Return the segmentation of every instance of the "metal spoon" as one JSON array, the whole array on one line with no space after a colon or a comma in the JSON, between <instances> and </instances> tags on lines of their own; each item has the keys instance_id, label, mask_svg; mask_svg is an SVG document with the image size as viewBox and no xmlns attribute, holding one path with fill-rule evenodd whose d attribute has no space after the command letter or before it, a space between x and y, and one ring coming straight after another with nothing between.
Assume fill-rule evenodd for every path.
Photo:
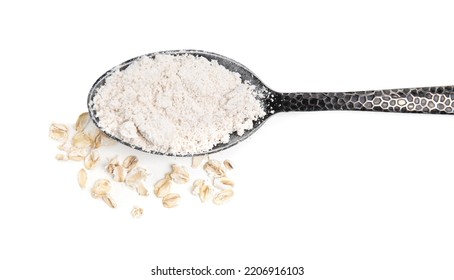
<instances>
[{"instance_id":1,"label":"metal spoon","mask_svg":"<svg viewBox=\"0 0 454 280\"><path fill-rule=\"evenodd\" d=\"M204 57L210 60L215 60L229 70L240 73L242 81L248 81L264 94L259 98L266 113L264 117L254 122L254 127L239 137L236 133L232 134L228 143L222 143L215 146L209 151L196 155L215 153L228 148L244 140L254 133L267 119L276 113L294 111L313 111L336 110L367 111L411 113L454 114L454 86L447 86L382 90L375 90L351 92L279 93L269 88L262 82L247 68L241 64L229 58L213 53L197 50L175 50L147 54L152 58L158 54L180 55L187 54ZM99 125L99 121L92 101L98 90L105 82L106 78L116 71L125 69L140 56L126 61L103 74L93 85L88 96L88 108L90 116L99 129L105 132ZM106 133L110 137L126 145L138 150L145 151L140 147L135 146L121 140L114 136ZM180 156L150 151L150 153L173 156Z\"/></svg>"}]
</instances>

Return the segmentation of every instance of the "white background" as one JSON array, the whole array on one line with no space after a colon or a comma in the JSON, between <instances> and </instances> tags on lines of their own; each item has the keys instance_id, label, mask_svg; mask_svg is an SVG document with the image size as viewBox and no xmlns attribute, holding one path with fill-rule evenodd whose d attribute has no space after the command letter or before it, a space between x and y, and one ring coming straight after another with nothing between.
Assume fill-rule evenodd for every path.
<instances>
[{"instance_id":1,"label":"white background","mask_svg":"<svg viewBox=\"0 0 454 280\"><path fill-rule=\"evenodd\" d=\"M56 144L47 137L50 122L74 123L78 114L85 110L88 91L98 77L113 66L137 55L164 50L192 48L216 52L239 61L251 69L270 87L279 91L345 91L454 84L454 20L450 1L279 1L275 3L234 1L217 4L213 1L152 1L120 3L113 1L66 4L60 1L11 1L0 4L1 52L2 181L0 195L0 279L178 279L149 276L150 269L156 266L231 268L244 270L244 266L305 266L304 277L271 277L278 279L454 279L454 245L454 204L453 159L454 116L351 112L320 112L279 114L273 117L249 140L215 157L219 159L230 158L235 164L236 198L222 207L201 203L189 194L189 186L177 186L184 199L177 209L164 209L156 197L140 198L127 188L115 187L119 206L114 210L91 198L88 190L81 190L75 182L80 163L55 161ZM170 163L189 164L189 159L167 158L138 153L119 146L105 153L140 155L141 163L153 173L147 182L149 187L166 172ZM133 220L129 213L134 204L145 208L143 219ZM221 279L240 279L245 276L234 276Z\"/></svg>"}]
</instances>

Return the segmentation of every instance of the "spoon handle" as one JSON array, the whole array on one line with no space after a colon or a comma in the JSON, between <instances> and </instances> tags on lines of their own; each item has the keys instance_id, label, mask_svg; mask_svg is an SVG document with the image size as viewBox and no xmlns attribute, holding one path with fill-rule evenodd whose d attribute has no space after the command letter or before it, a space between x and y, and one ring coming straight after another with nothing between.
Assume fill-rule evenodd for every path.
<instances>
[{"instance_id":1,"label":"spoon handle","mask_svg":"<svg viewBox=\"0 0 454 280\"><path fill-rule=\"evenodd\" d=\"M281 93L276 95L275 103L274 107L277 112L300 111L348 110L370 111L391 112L424 113L443 114L454 114L454 86L411 88L369 91L347 92L305 93Z\"/></svg>"}]
</instances>

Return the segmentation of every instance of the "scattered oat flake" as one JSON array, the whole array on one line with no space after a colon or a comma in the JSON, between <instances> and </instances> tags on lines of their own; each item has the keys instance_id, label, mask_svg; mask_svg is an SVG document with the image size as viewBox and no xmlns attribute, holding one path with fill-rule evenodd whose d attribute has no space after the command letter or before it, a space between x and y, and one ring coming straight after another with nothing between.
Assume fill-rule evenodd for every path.
<instances>
[{"instance_id":1,"label":"scattered oat flake","mask_svg":"<svg viewBox=\"0 0 454 280\"><path fill-rule=\"evenodd\" d=\"M139 207L138 208L137 206L132 209L131 214L133 218L141 218L143 216L144 210L143 208Z\"/></svg>"},{"instance_id":2,"label":"scattered oat flake","mask_svg":"<svg viewBox=\"0 0 454 280\"><path fill-rule=\"evenodd\" d=\"M90 169L92 169L96 167L100 161L100 159L99 152L96 150L91 150L91 152L85 157L84 162L85 168Z\"/></svg>"},{"instance_id":3,"label":"scattered oat flake","mask_svg":"<svg viewBox=\"0 0 454 280\"><path fill-rule=\"evenodd\" d=\"M113 199L109 194L107 194L102 196L102 200L110 207L112 208L116 208L117 206L116 202Z\"/></svg>"},{"instance_id":4,"label":"scattered oat flake","mask_svg":"<svg viewBox=\"0 0 454 280\"><path fill-rule=\"evenodd\" d=\"M126 184L132 187L139 183L143 180L145 180L148 175L147 170L141 167L136 167L128 173L125 180Z\"/></svg>"},{"instance_id":5,"label":"scattered oat flake","mask_svg":"<svg viewBox=\"0 0 454 280\"><path fill-rule=\"evenodd\" d=\"M88 123L90 119L89 113L87 112L83 112L85 113L80 114L76 122L75 127L77 132L80 132L84 130Z\"/></svg>"},{"instance_id":6,"label":"scattered oat flake","mask_svg":"<svg viewBox=\"0 0 454 280\"><path fill-rule=\"evenodd\" d=\"M222 177L221 176L220 181L222 184L227 185L233 187L234 185L234 181L231 179L227 177Z\"/></svg>"},{"instance_id":7,"label":"scattered oat flake","mask_svg":"<svg viewBox=\"0 0 454 280\"><path fill-rule=\"evenodd\" d=\"M211 187L209 185L205 184L204 183L201 187L200 185L199 196L200 200L203 202L207 201L212 195L213 191Z\"/></svg>"},{"instance_id":8,"label":"scattered oat flake","mask_svg":"<svg viewBox=\"0 0 454 280\"><path fill-rule=\"evenodd\" d=\"M135 156L131 155L127 157L126 157L122 164L123 166L128 172L137 166L138 162L138 158Z\"/></svg>"},{"instance_id":9,"label":"scattered oat flake","mask_svg":"<svg viewBox=\"0 0 454 280\"><path fill-rule=\"evenodd\" d=\"M111 138L101 131L99 131L97 135L94 138L93 142L93 146L94 148L98 148L102 146L111 146L117 143L116 142L116 141Z\"/></svg>"},{"instance_id":10,"label":"scattered oat flake","mask_svg":"<svg viewBox=\"0 0 454 280\"><path fill-rule=\"evenodd\" d=\"M146 188L144 183L143 182L139 182L141 183L137 184L136 189L137 193L141 196L148 196L149 194L149 192L147 188Z\"/></svg>"},{"instance_id":11,"label":"scattered oat flake","mask_svg":"<svg viewBox=\"0 0 454 280\"><path fill-rule=\"evenodd\" d=\"M213 186L217 188L218 189L223 190L232 189L233 186L232 185L224 184L221 180L221 178L215 178L213 181Z\"/></svg>"},{"instance_id":12,"label":"scattered oat flake","mask_svg":"<svg viewBox=\"0 0 454 280\"><path fill-rule=\"evenodd\" d=\"M165 178L160 180L155 184L154 188L154 192L156 196L161 198L168 194L170 191L172 183L171 179L167 178Z\"/></svg>"},{"instance_id":13,"label":"scattered oat flake","mask_svg":"<svg viewBox=\"0 0 454 280\"><path fill-rule=\"evenodd\" d=\"M93 144L93 148L97 149L98 148L102 146L102 137L103 139L102 133L98 133L94 139Z\"/></svg>"},{"instance_id":14,"label":"scattered oat flake","mask_svg":"<svg viewBox=\"0 0 454 280\"><path fill-rule=\"evenodd\" d=\"M204 166L204 170L208 173L206 174L216 177L224 177L225 175L225 171L222 167L220 162L216 160L210 160L206 162Z\"/></svg>"},{"instance_id":15,"label":"scattered oat flake","mask_svg":"<svg viewBox=\"0 0 454 280\"><path fill-rule=\"evenodd\" d=\"M96 198L102 197L108 194L110 190L111 186L111 184L109 180L107 179L98 179L94 184L92 189L91 192L93 197Z\"/></svg>"},{"instance_id":16,"label":"scattered oat flake","mask_svg":"<svg viewBox=\"0 0 454 280\"><path fill-rule=\"evenodd\" d=\"M63 161L69 160L68 159L67 155L63 154L56 154L55 158L58 160Z\"/></svg>"},{"instance_id":17,"label":"scattered oat flake","mask_svg":"<svg viewBox=\"0 0 454 280\"><path fill-rule=\"evenodd\" d=\"M126 177L126 170L120 165L116 165L118 166L115 166L112 173L113 177L113 180L117 182L124 182Z\"/></svg>"},{"instance_id":18,"label":"scattered oat flake","mask_svg":"<svg viewBox=\"0 0 454 280\"><path fill-rule=\"evenodd\" d=\"M118 156L115 156L115 157L111 159L106 167L107 172L111 174L113 174L116 167L119 166Z\"/></svg>"},{"instance_id":19,"label":"scattered oat flake","mask_svg":"<svg viewBox=\"0 0 454 280\"><path fill-rule=\"evenodd\" d=\"M80 148L86 148L92 145L92 141L90 137L86 134L83 132L77 132L74 136L72 140L73 146Z\"/></svg>"},{"instance_id":20,"label":"scattered oat flake","mask_svg":"<svg viewBox=\"0 0 454 280\"><path fill-rule=\"evenodd\" d=\"M232 170L233 169L233 165L231 161L229 160L224 160L224 165L228 170Z\"/></svg>"},{"instance_id":21,"label":"scattered oat flake","mask_svg":"<svg viewBox=\"0 0 454 280\"><path fill-rule=\"evenodd\" d=\"M220 205L232 199L234 193L233 190L224 190L218 193L217 193L213 199L213 201L216 205Z\"/></svg>"},{"instance_id":22,"label":"scattered oat flake","mask_svg":"<svg viewBox=\"0 0 454 280\"><path fill-rule=\"evenodd\" d=\"M88 150L79 148L73 147L72 146L68 154L68 158L71 160L76 161L83 161L87 155L87 151Z\"/></svg>"},{"instance_id":23,"label":"scattered oat flake","mask_svg":"<svg viewBox=\"0 0 454 280\"><path fill-rule=\"evenodd\" d=\"M63 142L67 140L68 136L68 128L66 125L62 124L60 124L52 123L49 130L49 137L52 139Z\"/></svg>"},{"instance_id":24,"label":"scattered oat flake","mask_svg":"<svg viewBox=\"0 0 454 280\"><path fill-rule=\"evenodd\" d=\"M60 145L56 147L61 151L68 152L66 153L70 152L71 148L70 144L68 142L70 141L67 141L65 142Z\"/></svg>"},{"instance_id":25,"label":"scattered oat flake","mask_svg":"<svg viewBox=\"0 0 454 280\"><path fill-rule=\"evenodd\" d=\"M90 118L86 126L83 130L83 131L93 142L96 137L101 131L99 129L94 123Z\"/></svg>"},{"instance_id":26,"label":"scattered oat flake","mask_svg":"<svg viewBox=\"0 0 454 280\"><path fill-rule=\"evenodd\" d=\"M193 184L191 193L194 195L198 195L200 191L200 187L205 184L205 180L201 179L198 179L194 181Z\"/></svg>"},{"instance_id":27,"label":"scattered oat flake","mask_svg":"<svg viewBox=\"0 0 454 280\"><path fill-rule=\"evenodd\" d=\"M80 169L78 173L78 181L79 185L81 188L85 188L86 187L87 179L87 173L85 169Z\"/></svg>"},{"instance_id":28,"label":"scattered oat flake","mask_svg":"<svg viewBox=\"0 0 454 280\"><path fill-rule=\"evenodd\" d=\"M186 167L174 164L172 166L172 171L170 175L174 182L178 184L183 184L188 182L189 180L189 173L186 168Z\"/></svg>"},{"instance_id":29,"label":"scattered oat flake","mask_svg":"<svg viewBox=\"0 0 454 280\"><path fill-rule=\"evenodd\" d=\"M168 208L172 208L178 206L179 203L181 198L179 194L174 193L170 193L163 197L162 202L164 207Z\"/></svg>"}]
</instances>

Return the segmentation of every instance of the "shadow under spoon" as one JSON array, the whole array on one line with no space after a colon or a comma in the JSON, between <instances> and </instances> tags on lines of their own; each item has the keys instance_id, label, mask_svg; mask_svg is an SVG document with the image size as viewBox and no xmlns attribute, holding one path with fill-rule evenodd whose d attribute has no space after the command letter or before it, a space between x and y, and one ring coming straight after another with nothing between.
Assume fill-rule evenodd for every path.
<instances>
[{"instance_id":1,"label":"shadow under spoon","mask_svg":"<svg viewBox=\"0 0 454 280\"><path fill-rule=\"evenodd\" d=\"M346 92L313 92L281 93L268 88L254 73L241 64L231 59L218 54L197 50L176 50L174 51L166 51L148 54L147 57L154 58L157 54L180 55L187 54L204 57L210 61L215 60L230 71L239 73L243 82L248 82L255 87L261 93L258 97L266 113L263 117L254 122L253 127L240 136L235 133L231 134L229 142L218 144L208 151L197 154L174 155L151 151L146 151L141 148L124 141L115 136L108 133L99 125L99 119L94 108L93 98L97 93L98 89L104 85L107 78L113 73L118 70L122 71L141 56L126 61L103 74L94 84L89 93L87 103L90 116L98 128L112 138L123 144L138 150L150 153L171 156L191 156L215 153L233 146L246 139L256 131L268 118L277 113L295 111L315 111L338 110L361 111L441 114L454 114L454 86L446 86L377 90Z\"/></svg>"}]
</instances>

